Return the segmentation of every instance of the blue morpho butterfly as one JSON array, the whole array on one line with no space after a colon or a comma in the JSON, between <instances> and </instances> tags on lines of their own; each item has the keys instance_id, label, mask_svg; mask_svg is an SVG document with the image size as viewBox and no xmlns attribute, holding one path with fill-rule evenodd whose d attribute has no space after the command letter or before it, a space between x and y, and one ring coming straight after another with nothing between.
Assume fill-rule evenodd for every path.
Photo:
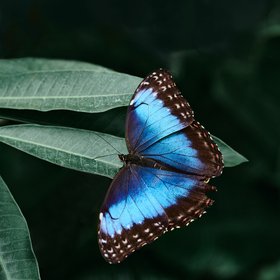
<instances>
[{"instance_id":1,"label":"blue morpho butterfly","mask_svg":"<svg viewBox=\"0 0 280 280\"><path fill-rule=\"evenodd\" d=\"M222 155L217 146L213 141L209 133L194 118L193 112L189 104L180 93L168 71L160 69L148 76L141 82L131 99L128 109L126 121L126 142L129 155L118 155L124 165L116 175L111 184L102 207L99 219L98 238L100 250L104 258L110 263L119 263L134 251L155 240L165 232L187 225L205 212L205 208L214 202L206 196L206 192L217 190L208 184L210 178L220 175L224 166Z\"/></svg>"}]
</instances>

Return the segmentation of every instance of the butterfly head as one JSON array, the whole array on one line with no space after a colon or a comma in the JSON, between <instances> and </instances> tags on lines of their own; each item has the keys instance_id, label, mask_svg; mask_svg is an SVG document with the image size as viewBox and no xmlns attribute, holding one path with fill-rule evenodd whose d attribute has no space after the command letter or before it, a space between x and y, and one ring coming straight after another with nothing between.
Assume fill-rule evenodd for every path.
<instances>
[{"instance_id":1,"label":"butterfly head","mask_svg":"<svg viewBox=\"0 0 280 280\"><path fill-rule=\"evenodd\" d=\"M123 155L125 154L120 154L118 155L120 160L126 165L131 164L136 164L141 165L146 164L143 161L143 157L141 157L135 154L131 154Z\"/></svg>"},{"instance_id":2,"label":"butterfly head","mask_svg":"<svg viewBox=\"0 0 280 280\"><path fill-rule=\"evenodd\" d=\"M121 161L125 163L127 163L127 155L121 154L118 155L118 156Z\"/></svg>"}]
</instances>

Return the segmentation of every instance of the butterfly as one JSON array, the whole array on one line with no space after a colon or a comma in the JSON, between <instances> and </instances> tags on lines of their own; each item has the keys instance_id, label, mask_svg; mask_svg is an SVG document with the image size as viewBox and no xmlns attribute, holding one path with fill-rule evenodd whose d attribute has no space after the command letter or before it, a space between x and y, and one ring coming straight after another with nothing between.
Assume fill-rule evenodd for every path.
<instances>
[{"instance_id":1,"label":"butterfly","mask_svg":"<svg viewBox=\"0 0 280 280\"><path fill-rule=\"evenodd\" d=\"M100 212L98 230L98 240L101 253L108 263L119 263L136 250L153 241L166 232L187 225L195 219L205 213L205 208L211 205L213 201L205 195L209 191L216 191L215 187L208 184L209 179L220 175L224 167L222 155L210 135L199 122L194 119L194 114L189 104L181 94L168 70L159 69L146 77L140 84L132 97L128 108L126 120L126 144L130 154L118 156L124 165L115 176L107 193Z\"/></svg>"}]
</instances>

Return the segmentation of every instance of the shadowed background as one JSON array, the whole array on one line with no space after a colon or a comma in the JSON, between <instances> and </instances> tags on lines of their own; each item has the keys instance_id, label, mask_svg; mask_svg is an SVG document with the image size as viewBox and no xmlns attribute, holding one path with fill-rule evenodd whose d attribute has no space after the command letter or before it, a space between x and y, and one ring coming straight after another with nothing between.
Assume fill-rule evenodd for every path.
<instances>
[{"instance_id":1,"label":"shadowed background","mask_svg":"<svg viewBox=\"0 0 280 280\"><path fill-rule=\"evenodd\" d=\"M118 71L143 77L160 66L170 70L183 94L193 107L196 117L212 134L216 135L249 159L249 163L226 169L221 177L211 181L220 191L211 195L216 201L205 216L187 228L168 233L157 241L134 254L120 265L109 265L101 257L97 243L97 221L99 210L110 182L107 178L82 173L55 166L1 144L0 173L20 206L28 222L35 252L39 263L42 279L225 279L233 280L242 279L272 280L280 279L280 172L280 128L280 2L275 0L221 1L156 1L152 2L102 1L2 0L0 6L0 58L37 57L79 60L101 65ZM96 130L123 136L126 108L121 108L100 114L90 114L61 111L44 113L11 110L7 113L22 119Z\"/></svg>"}]
</instances>

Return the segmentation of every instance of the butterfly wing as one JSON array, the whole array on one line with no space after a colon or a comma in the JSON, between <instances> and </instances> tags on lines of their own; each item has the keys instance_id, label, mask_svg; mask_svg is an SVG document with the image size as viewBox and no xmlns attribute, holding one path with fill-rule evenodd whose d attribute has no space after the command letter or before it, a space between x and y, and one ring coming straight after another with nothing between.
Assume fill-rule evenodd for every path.
<instances>
[{"instance_id":1,"label":"butterfly wing","mask_svg":"<svg viewBox=\"0 0 280 280\"><path fill-rule=\"evenodd\" d=\"M184 174L170 171L151 168L131 164L121 169L113 181L109 189L105 200L101 209L98 233L99 244L102 254L107 261L111 263L116 263L120 262L130 254L146 244L151 242L167 231L179 227L186 225L194 219L202 215L205 207L209 206L213 202L204 194L209 190L214 190L215 188L208 185L202 180L193 176L189 177Z\"/></svg>"},{"instance_id":2,"label":"butterfly wing","mask_svg":"<svg viewBox=\"0 0 280 280\"><path fill-rule=\"evenodd\" d=\"M195 174L207 178L218 176L222 173L223 165L223 157L217 146L213 141L208 131L206 131L197 121L193 121L189 126L162 139L147 148L140 153L143 157L155 160L161 164L187 174Z\"/></svg>"},{"instance_id":3,"label":"butterfly wing","mask_svg":"<svg viewBox=\"0 0 280 280\"><path fill-rule=\"evenodd\" d=\"M168 71L160 69L144 79L137 89L131 100L128 110L126 125L126 135L127 145L130 152L155 160L166 166L187 174L194 174L209 178L220 175L223 168L223 159L218 147L213 141L209 133L198 122L194 120L194 114L189 104L180 93L173 80L171 75Z\"/></svg>"},{"instance_id":4,"label":"butterfly wing","mask_svg":"<svg viewBox=\"0 0 280 280\"><path fill-rule=\"evenodd\" d=\"M193 120L193 113L187 101L183 98L175 84L170 73L167 71L161 69L155 72L154 72L142 81L136 90L131 100L128 110L126 122L126 138L129 151L140 153L152 144L165 137L188 126Z\"/></svg>"}]
</instances>

